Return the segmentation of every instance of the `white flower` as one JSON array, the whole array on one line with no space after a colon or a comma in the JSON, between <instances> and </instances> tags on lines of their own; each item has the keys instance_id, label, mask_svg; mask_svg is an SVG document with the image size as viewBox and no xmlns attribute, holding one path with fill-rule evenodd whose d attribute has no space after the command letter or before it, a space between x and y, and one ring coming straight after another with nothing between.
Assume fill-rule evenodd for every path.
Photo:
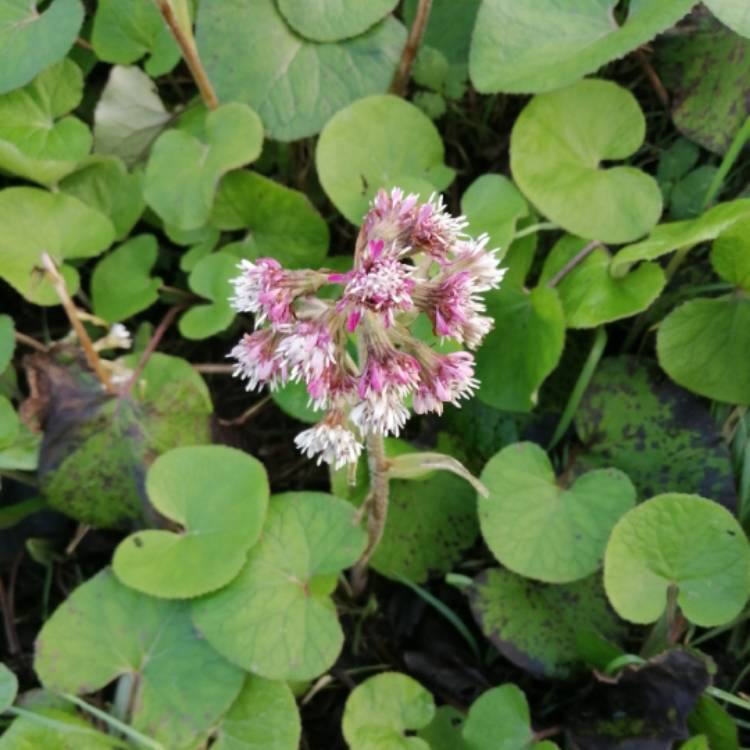
<instances>
[{"instance_id":1,"label":"white flower","mask_svg":"<svg viewBox=\"0 0 750 750\"><path fill-rule=\"evenodd\" d=\"M295 439L296 446L308 459L317 456L317 465L325 462L338 469L347 464L356 463L362 450L362 446L353 433L340 424L333 424L323 421L297 435Z\"/></svg>"},{"instance_id":2,"label":"white flower","mask_svg":"<svg viewBox=\"0 0 750 750\"><path fill-rule=\"evenodd\" d=\"M409 418L409 411L402 402L400 395L392 390L372 394L355 405L350 414L350 419L364 435L372 433L386 435L392 434L397 436Z\"/></svg>"}]
</instances>

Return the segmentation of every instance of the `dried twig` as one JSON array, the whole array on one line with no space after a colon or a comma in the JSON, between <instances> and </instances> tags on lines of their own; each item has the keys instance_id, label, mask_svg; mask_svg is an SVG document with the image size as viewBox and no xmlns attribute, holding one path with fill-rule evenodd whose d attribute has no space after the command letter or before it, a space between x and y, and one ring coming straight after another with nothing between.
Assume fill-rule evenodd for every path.
<instances>
[{"instance_id":1,"label":"dried twig","mask_svg":"<svg viewBox=\"0 0 750 750\"><path fill-rule=\"evenodd\" d=\"M433 0L419 0L414 20L395 75L390 88L391 93L400 96L405 95L413 64L426 28Z\"/></svg>"}]
</instances>

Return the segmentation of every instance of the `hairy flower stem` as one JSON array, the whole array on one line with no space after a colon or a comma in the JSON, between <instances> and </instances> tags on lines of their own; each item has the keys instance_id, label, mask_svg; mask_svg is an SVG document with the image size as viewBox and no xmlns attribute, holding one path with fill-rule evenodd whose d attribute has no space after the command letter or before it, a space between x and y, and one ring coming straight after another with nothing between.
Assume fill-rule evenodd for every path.
<instances>
[{"instance_id":1,"label":"hairy flower stem","mask_svg":"<svg viewBox=\"0 0 750 750\"><path fill-rule=\"evenodd\" d=\"M202 98L208 109L213 110L219 106L219 101L200 58L191 29L187 29L181 24L168 0L157 0L158 7L174 38L180 48L183 58L198 88Z\"/></svg>"},{"instance_id":2,"label":"hairy flower stem","mask_svg":"<svg viewBox=\"0 0 750 750\"><path fill-rule=\"evenodd\" d=\"M85 355L87 362L101 383L108 392L113 393L114 391L110 375L105 368L82 322L78 311L67 290L66 284L55 263L48 253L43 253L41 259L45 270L57 294L74 330Z\"/></svg>"}]
</instances>

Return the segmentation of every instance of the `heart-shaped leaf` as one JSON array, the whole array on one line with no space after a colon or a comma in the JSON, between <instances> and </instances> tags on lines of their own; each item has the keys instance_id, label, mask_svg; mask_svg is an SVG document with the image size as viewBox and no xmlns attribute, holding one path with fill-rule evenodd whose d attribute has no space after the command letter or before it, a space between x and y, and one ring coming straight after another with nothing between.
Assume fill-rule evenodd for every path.
<instances>
[{"instance_id":1,"label":"heart-shaped leaf","mask_svg":"<svg viewBox=\"0 0 750 750\"><path fill-rule=\"evenodd\" d=\"M129 234L143 212L145 205L141 192L141 176L136 174L129 174L121 160L115 157L104 157L95 155L86 159L77 170L63 179L59 186L60 190L75 197L109 217L115 226L117 240L121 240Z\"/></svg>"},{"instance_id":2,"label":"heart-shaped leaf","mask_svg":"<svg viewBox=\"0 0 750 750\"><path fill-rule=\"evenodd\" d=\"M205 735L230 706L240 691L243 680L242 670L227 662L197 635L191 621L189 604L160 600L138 593L118 582L110 570L105 569L76 589L43 626L37 639L34 667L43 685L48 689L77 694L94 693L122 675L131 675L136 683L136 696L132 704L132 727L176 749L196 747L196 738Z\"/></svg>"},{"instance_id":3,"label":"heart-shaped leaf","mask_svg":"<svg viewBox=\"0 0 750 750\"><path fill-rule=\"evenodd\" d=\"M406 35L404 27L393 18L387 18L365 34L336 43L318 44L296 35L289 27L272 0L255 0L250 6L243 0L205 0L200 3L197 20L197 43L209 76L221 101L242 101L253 107L259 114L270 137L285 141L294 140L318 133L332 115L359 98L387 90L401 54ZM252 55L237 55L236 50L254 50ZM376 3L358 4L367 10Z\"/></svg>"},{"instance_id":4,"label":"heart-shaped leaf","mask_svg":"<svg viewBox=\"0 0 750 750\"><path fill-rule=\"evenodd\" d=\"M153 81L137 67L114 66L94 112L94 150L98 153L115 155L121 158L129 167L145 158L152 143L167 125L171 118L158 95Z\"/></svg>"},{"instance_id":5,"label":"heart-shaped leaf","mask_svg":"<svg viewBox=\"0 0 750 750\"><path fill-rule=\"evenodd\" d=\"M262 125L257 115L248 106L238 103L230 103L208 113L205 118L205 136L201 140L182 130L171 130L161 135L153 146L145 174L144 193L147 202L165 222L184 230L197 229L208 219L220 178L226 172L254 161L260 154L263 137Z\"/></svg>"},{"instance_id":6,"label":"heart-shaped leaf","mask_svg":"<svg viewBox=\"0 0 750 750\"><path fill-rule=\"evenodd\" d=\"M641 2L632 4L627 17L621 26L614 20L613 12L619 0L538 0L533 4L511 0L484 0L479 13L472 42L470 65L471 79L480 92L534 93L562 88L595 71L609 61L622 57L672 26L691 10L694 0L670 0L666 2Z\"/></svg>"},{"instance_id":7,"label":"heart-shaped leaf","mask_svg":"<svg viewBox=\"0 0 750 750\"><path fill-rule=\"evenodd\" d=\"M254 260L260 257L272 257L288 268L318 268L328 252L329 232L327 224L306 196L257 173L246 171L235 171L225 176L220 183L210 219L212 225L222 230L249 230L245 240L226 247L240 257Z\"/></svg>"},{"instance_id":8,"label":"heart-shaped leaf","mask_svg":"<svg viewBox=\"0 0 750 750\"><path fill-rule=\"evenodd\" d=\"M659 295L666 284L664 272L657 263L644 263L624 277L615 277L610 273L611 253L605 248L600 246L591 251L583 261L567 272L556 286L564 311L567 326L571 328L590 328L634 315L648 308ZM587 245L587 241L567 234L557 242L547 256L539 280L540 285L548 283Z\"/></svg>"},{"instance_id":9,"label":"heart-shaped leaf","mask_svg":"<svg viewBox=\"0 0 750 750\"><path fill-rule=\"evenodd\" d=\"M594 470L580 477L568 487L559 484L546 453L537 444L525 442L508 446L495 455L484 468L481 479L489 491L488 497L479 497L479 519L484 538L496 558L509 569L523 576L551 583L566 583L588 576L599 568L610 531L619 518L635 504L635 489L626 475L615 469Z\"/></svg>"},{"instance_id":10,"label":"heart-shaped leaf","mask_svg":"<svg viewBox=\"0 0 750 750\"><path fill-rule=\"evenodd\" d=\"M715 400L736 404L750 404L750 364L746 356L750 348L750 297L735 294L713 299L695 299L685 302L669 314L659 327L657 335L657 352L660 365L674 381L691 391Z\"/></svg>"},{"instance_id":11,"label":"heart-shaped leaf","mask_svg":"<svg viewBox=\"0 0 750 750\"><path fill-rule=\"evenodd\" d=\"M750 292L750 214L726 230L714 241L711 253L711 262L714 269L721 278L746 292Z\"/></svg>"},{"instance_id":12,"label":"heart-shaped leaf","mask_svg":"<svg viewBox=\"0 0 750 750\"><path fill-rule=\"evenodd\" d=\"M397 0L371 0L365 4L355 0L280 0L278 4L279 10L292 29L303 37L317 42L330 42L356 36L364 32L391 12L397 4Z\"/></svg>"},{"instance_id":13,"label":"heart-shaped leaf","mask_svg":"<svg viewBox=\"0 0 750 750\"><path fill-rule=\"evenodd\" d=\"M151 0L100 0L96 8L91 39L94 51L99 59L108 63L129 64L136 62L148 52L149 56L145 63L145 70L152 77L163 75L171 71L180 59L180 52L169 28L163 18L156 3Z\"/></svg>"},{"instance_id":14,"label":"heart-shaped leaf","mask_svg":"<svg viewBox=\"0 0 750 750\"><path fill-rule=\"evenodd\" d=\"M249 674L241 691L235 702L224 717L218 730L212 750L298 750L301 732L300 719L293 693L286 683L272 681Z\"/></svg>"},{"instance_id":15,"label":"heart-shaped leaf","mask_svg":"<svg viewBox=\"0 0 750 750\"><path fill-rule=\"evenodd\" d=\"M18 681L14 673L4 664L0 662L0 713L4 713L14 702L18 691Z\"/></svg>"},{"instance_id":16,"label":"heart-shaped leaf","mask_svg":"<svg viewBox=\"0 0 750 750\"><path fill-rule=\"evenodd\" d=\"M365 545L365 532L353 525L354 509L344 501L324 493L299 492L275 496L271 499L261 541L249 552L247 564L236 578L224 589L196 601L193 606L194 621L209 643L227 658L254 673L272 679L309 679L332 667L343 645L343 635L330 594L335 586L338 574L357 560Z\"/></svg>"},{"instance_id":17,"label":"heart-shaped leaf","mask_svg":"<svg viewBox=\"0 0 750 750\"><path fill-rule=\"evenodd\" d=\"M149 469L146 479L146 489L150 502L159 513L180 527L180 531L154 530L140 531L124 539L114 551L113 571L123 583L143 593L166 598L190 598L215 590L232 580L244 565L247 552L259 539L268 501L268 483L263 466L255 459L239 450L218 446L188 446L171 450L157 458Z\"/></svg>"},{"instance_id":18,"label":"heart-shaped leaf","mask_svg":"<svg viewBox=\"0 0 750 750\"><path fill-rule=\"evenodd\" d=\"M133 237L118 247L98 262L92 274L91 289L94 312L108 322L122 321L150 307L158 298L158 291L163 282L160 278L151 277L151 271L157 259L158 245L156 238L150 233Z\"/></svg>"},{"instance_id":19,"label":"heart-shaped leaf","mask_svg":"<svg viewBox=\"0 0 750 750\"><path fill-rule=\"evenodd\" d=\"M466 716L453 706L445 705L437 708L434 717L429 725L418 731L418 736L427 742L430 750L466 750L467 746L462 737L462 730Z\"/></svg>"},{"instance_id":20,"label":"heart-shaped leaf","mask_svg":"<svg viewBox=\"0 0 750 750\"><path fill-rule=\"evenodd\" d=\"M36 270L41 265L41 254L46 251L60 267L70 293L74 293L78 287L78 274L75 269L64 264L66 260L96 256L108 247L114 239L114 227L106 216L90 208L77 199L62 193L50 193L39 189L24 187L15 187L0 191L0 224L3 228L0 238L0 276L28 300L39 305L59 305L59 298L47 279Z\"/></svg>"},{"instance_id":21,"label":"heart-shaped leaf","mask_svg":"<svg viewBox=\"0 0 750 750\"><path fill-rule=\"evenodd\" d=\"M741 612L750 594L750 546L741 527L732 515L718 504L695 495L671 493L656 496L628 512L614 527L605 555L604 581L607 594L616 611L624 618L635 623L655 622L665 610L669 587L677 588L677 603L690 621L704 628L729 623Z\"/></svg>"},{"instance_id":22,"label":"heart-shaped leaf","mask_svg":"<svg viewBox=\"0 0 750 750\"><path fill-rule=\"evenodd\" d=\"M436 472L419 481L396 479L391 480L388 515L384 532L371 561L372 567L381 574L397 580L403 577L418 583L426 581L431 574L450 572L460 560L462 554L474 544L478 533L475 494L470 485L462 479L452 474ZM332 490L337 496L349 499L357 507L361 506L369 487L369 481L365 458L361 458L357 467L357 483L353 487L349 484L346 468L332 473ZM415 448L404 440L388 439L385 445L388 458L415 452Z\"/></svg>"},{"instance_id":23,"label":"heart-shaped leaf","mask_svg":"<svg viewBox=\"0 0 750 750\"><path fill-rule=\"evenodd\" d=\"M356 102L334 116L321 133L316 150L316 164L323 189L342 214L353 224L360 224L371 200L379 189L398 186L409 192L419 193L424 201L433 193L445 189L453 179L454 171L444 164L444 147L436 126L416 107L399 97L384 95L369 97Z\"/></svg>"},{"instance_id":24,"label":"heart-shaped leaf","mask_svg":"<svg viewBox=\"0 0 750 750\"><path fill-rule=\"evenodd\" d=\"M727 26L737 33L750 38L750 9L746 3L742 0L705 0L705 5Z\"/></svg>"},{"instance_id":25,"label":"heart-shaped leaf","mask_svg":"<svg viewBox=\"0 0 750 750\"><path fill-rule=\"evenodd\" d=\"M634 483L642 499L667 491L699 492L720 502L731 510L736 506L735 482L729 450L712 415L704 402L670 382L652 360L627 356L602 359L581 401L575 419L577 433L585 448L575 461L575 471L611 466L624 471Z\"/></svg>"},{"instance_id":26,"label":"heart-shaped leaf","mask_svg":"<svg viewBox=\"0 0 750 750\"><path fill-rule=\"evenodd\" d=\"M461 198L461 210L469 222L467 230L474 237L486 232L490 237L489 245L494 248L499 248L506 252L515 234L517 222L529 214L529 209L525 200L513 183L505 176L498 174L487 174L479 177L466 189Z\"/></svg>"},{"instance_id":27,"label":"heart-shaped leaf","mask_svg":"<svg viewBox=\"0 0 750 750\"><path fill-rule=\"evenodd\" d=\"M556 292L546 287L537 287L529 292L522 287L520 282L505 282L499 290L489 292L485 297L488 313L494 320L494 327L476 354L476 374L481 383L478 398L491 406L512 411L529 411L534 406L538 389L556 366L562 353L565 336L565 322L562 305ZM505 366L498 367L498 357L502 357Z\"/></svg>"},{"instance_id":28,"label":"heart-shaped leaf","mask_svg":"<svg viewBox=\"0 0 750 750\"><path fill-rule=\"evenodd\" d=\"M430 746L423 740L406 734L427 726L434 719L435 705L432 695L421 685L409 676L393 672L385 672L369 678L355 688L346 701L342 723L344 737L351 750L430 750Z\"/></svg>"},{"instance_id":29,"label":"heart-shaped leaf","mask_svg":"<svg viewBox=\"0 0 750 750\"><path fill-rule=\"evenodd\" d=\"M590 239L616 243L632 241L648 232L657 222L662 210L662 197L656 180L640 170L629 166L601 168L602 160L622 160L636 152L643 142L645 134L645 120L637 100L629 91L610 81L583 80L563 90L536 96L524 109L514 125L511 137L511 166L514 178L522 191L545 215L571 233Z\"/></svg>"},{"instance_id":30,"label":"heart-shaped leaf","mask_svg":"<svg viewBox=\"0 0 750 750\"><path fill-rule=\"evenodd\" d=\"M92 143L91 133L83 122L68 113L80 104L83 91L83 77L80 69L74 62L66 59L42 72L24 88L0 96L0 167L14 174L45 185L53 184L75 169L76 165L89 153Z\"/></svg>"},{"instance_id":31,"label":"heart-shaped leaf","mask_svg":"<svg viewBox=\"0 0 750 750\"><path fill-rule=\"evenodd\" d=\"M599 635L615 641L624 635L623 628L609 607L599 575L562 585L540 584L523 578L503 569L491 569L482 572L474 581L469 594L473 614L484 633L499 652L513 663L534 675L565 679L583 666L577 645L577 638L582 632L593 631Z\"/></svg>"},{"instance_id":32,"label":"heart-shaped leaf","mask_svg":"<svg viewBox=\"0 0 750 750\"><path fill-rule=\"evenodd\" d=\"M515 685L509 683L488 690L481 695L472 705L463 730L464 740L469 750L494 750L499 747L505 750L523 750L533 744L533 734L530 724L530 715L527 701L523 692Z\"/></svg>"},{"instance_id":33,"label":"heart-shaped leaf","mask_svg":"<svg viewBox=\"0 0 750 750\"><path fill-rule=\"evenodd\" d=\"M97 730L82 718L63 710L50 708L34 711L34 715L23 716L14 720L0 738L0 750L113 750L122 746L118 744L112 744L111 739Z\"/></svg>"},{"instance_id":34,"label":"heart-shaped leaf","mask_svg":"<svg viewBox=\"0 0 750 750\"><path fill-rule=\"evenodd\" d=\"M739 36L711 18L704 18L697 21L695 30L688 34L664 38L658 43L655 64L674 101L671 113L674 124L684 135L708 149L720 154L725 152L750 112L750 108L745 102L750 93L750 40ZM746 17L750 31L750 12Z\"/></svg>"},{"instance_id":35,"label":"heart-shaped leaf","mask_svg":"<svg viewBox=\"0 0 750 750\"><path fill-rule=\"evenodd\" d=\"M183 314L179 322L180 333L186 338L195 340L207 338L227 328L232 322L236 314L229 302L234 290L231 280L237 277L237 257L228 252L219 252L208 255L196 263L190 274L188 282L192 291L210 301L210 304L201 304L192 307Z\"/></svg>"},{"instance_id":36,"label":"heart-shaped leaf","mask_svg":"<svg viewBox=\"0 0 750 750\"><path fill-rule=\"evenodd\" d=\"M0 9L0 95L25 85L44 69L60 61L74 44L84 18L84 8L81 0L54 0L40 13L35 2L19 2L12 0L4 0Z\"/></svg>"},{"instance_id":37,"label":"heart-shaped leaf","mask_svg":"<svg viewBox=\"0 0 750 750\"><path fill-rule=\"evenodd\" d=\"M44 394L45 432L39 467L40 486L49 504L56 509L88 524L107 527L121 526L135 518L149 518L150 514L144 494L143 481L147 467L156 456L174 447L210 443L209 417L212 407L207 388L201 377L185 360L157 353L151 356L132 394L106 395L91 374L77 366L45 355L35 355L29 362L30 376L37 378ZM134 353L120 361L127 378L141 356Z\"/></svg>"},{"instance_id":38,"label":"heart-shaped leaf","mask_svg":"<svg viewBox=\"0 0 750 750\"><path fill-rule=\"evenodd\" d=\"M716 205L695 219L659 224L648 237L637 243L629 245L619 250L612 260L611 269L612 274L619 277L625 275L634 263L641 261L655 260L674 251L689 248L702 243L714 240L738 222L750 217L750 199L738 199L733 201Z\"/></svg>"}]
</instances>

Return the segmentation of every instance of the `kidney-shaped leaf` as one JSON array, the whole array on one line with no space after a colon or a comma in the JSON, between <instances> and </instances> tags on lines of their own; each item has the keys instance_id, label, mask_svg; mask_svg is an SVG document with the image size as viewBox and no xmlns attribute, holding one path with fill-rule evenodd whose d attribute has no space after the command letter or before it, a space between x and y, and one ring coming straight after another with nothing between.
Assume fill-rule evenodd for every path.
<instances>
[{"instance_id":1,"label":"kidney-shaped leaf","mask_svg":"<svg viewBox=\"0 0 750 750\"><path fill-rule=\"evenodd\" d=\"M247 237L242 241L225 247L238 256L252 260L265 256L274 258L287 268L317 268L326 256L329 243L329 232L327 224L304 193L291 189L257 173L243 170L228 173L221 181L211 214L211 224L223 230L248 229Z\"/></svg>"},{"instance_id":2,"label":"kidney-shaped leaf","mask_svg":"<svg viewBox=\"0 0 750 750\"><path fill-rule=\"evenodd\" d=\"M213 446L187 446L171 450L157 458L150 468L146 478L146 490L150 501L157 511L180 527L179 533L166 530L145 530L136 532L121 542L114 552L113 571L123 583L146 594L167 598L183 598L194 597L217 589L229 582L244 565L247 551L256 543L260 535L268 500L268 482L262 465L254 458L236 449L217 445Z\"/></svg>"},{"instance_id":3,"label":"kidney-shaped leaf","mask_svg":"<svg viewBox=\"0 0 750 750\"><path fill-rule=\"evenodd\" d=\"M689 621L706 628L729 622L740 613L750 595L750 546L741 527L732 515L718 504L695 495L672 493L657 496L628 512L614 527L605 555L604 580L608 596L617 613L633 623L655 622L665 610L669 587L677 587L677 602Z\"/></svg>"},{"instance_id":4,"label":"kidney-shaped leaf","mask_svg":"<svg viewBox=\"0 0 750 750\"><path fill-rule=\"evenodd\" d=\"M750 7L742 0L705 0L705 5L727 26L737 33L750 38Z\"/></svg>"},{"instance_id":5,"label":"kidney-shaped leaf","mask_svg":"<svg viewBox=\"0 0 750 750\"><path fill-rule=\"evenodd\" d=\"M301 732L300 718L293 693L286 683L268 680L254 675L249 675L238 697L221 722L212 750L298 750Z\"/></svg>"},{"instance_id":6,"label":"kidney-shaped leaf","mask_svg":"<svg viewBox=\"0 0 750 750\"><path fill-rule=\"evenodd\" d=\"M0 5L0 95L26 84L44 69L61 60L74 44L84 18L84 7L81 0L53 0L41 14L35 2L20 2L16 0L1 0Z\"/></svg>"},{"instance_id":7,"label":"kidney-shaped leaf","mask_svg":"<svg viewBox=\"0 0 750 750\"><path fill-rule=\"evenodd\" d=\"M254 161L260 154L263 137L262 125L257 115L248 106L238 103L230 103L208 113L205 118L205 138L200 140L189 133L179 130L171 130L161 135L153 146L145 174L144 195L148 203L166 223L183 230L198 229L208 219L220 178L225 172Z\"/></svg>"},{"instance_id":8,"label":"kidney-shaped leaf","mask_svg":"<svg viewBox=\"0 0 750 750\"><path fill-rule=\"evenodd\" d=\"M334 113L361 97L387 90L399 59L406 35L404 27L393 18L387 18L363 35L337 43L320 44L300 38L289 27L272 0L202 0L197 19L197 43L209 76L221 101L244 101L258 112L270 137L286 141L307 137L318 132ZM356 4L367 9L376 4L375 0ZM238 55L237 50L253 50L253 54Z\"/></svg>"},{"instance_id":9,"label":"kidney-shaped leaf","mask_svg":"<svg viewBox=\"0 0 750 750\"><path fill-rule=\"evenodd\" d=\"M0 737L0 750L114 750L121 747L120 743L112 744L112 738L97 730L86 720L67 711L55 708L45 708L34 711L34 715L26 715L15 719Z\"/></svg>"},{"instance_id":10,"label":"kidney-shaped leaf","mask_svg":"<svg viewBox=\"0 0 750 750\"><path fill-rule=\"evenodd\" d=\"M537 0L533 3L514 0L484 0L478 16L471 49L470 70L473 83L480 92L533 93L561 88L596 70L609 61L623 56L672 26L694 6L693 0L674 0L631 3L628 17L621 26L614 21L613 12L619 0Z\"/></svg>"},{"instance_id":11,"label":"kidney-shaped leaf","mask_svg":"<svg viewBox=\"0 0 750 750\"><path fill-rule=\"evenodd\" d=\"M365 4L359 0L279 0L278 5L280 12L291 27L302 36L315 41L329 42L356 36L364 32L392 11L397 4L397 0L369 0Z\"/></svg>"},{"instance_id":12,"label":"kidney-shaped leaf","mask_svg":"<svg viewBox=\"0 0 750 750\"><path fill-rule=\"evenodd\" d=\"M249 552L247 564L233 581L222 590L193 602L193 616L196 624L208 641L224 656L252 672L271 679L310 679L332 666L342 647L343 635L330 594L341 571L355 562L364 548L365 532L353 525L354 509L344 501L323 493L300 492L278 495L271 499L261 541Z\"/></svg>"},{"instance_id":13,"label":"kidney-shaped leaf","mask_svg":"<svg viewBox=\"0 0 750 750\"><path fill-rule=\"evenodd\" d=\"M351 750L429 750L427 743L419 737L407 737L405 733L424 728L432 721L435 713L435 704L432 696L423 686L407 675L391 672L385 672L369 678L355 688L349 696L345 705L342 726L344 736Z\"/></svg>"},{"instance_id":14,"label":"kidney-shaped leaf","mask_svg":"<svg viewBox=\"0 0 750 750\"><path fill-rule=\"evenodd\" d=\"M132 675L137 686L131 722L135 728L175 749L195 746L195 739L208 731L232 704L242 686L243 672L215 652L196 632L191 622L189 604L156 599L139 593L120 584L110 570L104 570L75 590L44 625L36 642L35 669L43 685L52 690L80 694L95 692L122 675Z\"/></svg>"},{"instance_id":15,"label":"kidney-shaped leaf","mask_svg":"<svg viewBox=\"0 0 750 750\"><path fill-rule=\"evenodd\" d=\"M666 278L660 266L654 263L644 263L623 277L614 277L610 272L611 254L606 248L599 246L589 253L585 259L565 274L556 286L565 313L566 325L571 328L591 328L616 320L632 316L646 309L658 297L665 285ZM540 285L548 283L587 245L587 241L567 234L557 242L546 257L539 281Z\"/></svg>"},{"instance_id":16,"label":"kidney-shaped leaf","mask_svg":"<svg viewBox=\"0 0 750 750\"><path fill-rule=\"evenodd\" d=\"M606 242L626 242L634 240L648 232L657 222L662 210L661 193L655 179L636 168L628 166L600 167L602 160L622 160L632 155L644 142L645 120L637 100L629 91L610 81L584 80L566 89L536 96L524 109L514 125L511 137L511 168L517 184L542 213L573 234Z\"/></svg>"},{"instance_id":17,"label":"kidney-shaped leaf","mask_svg":"<svg viewBox=\"0 0 750 750\"><path fill-rule=\"evenodd\" d=\"M444 147L436 126L413 104L391 95L369 97L356 102L332 118L321 133L316 150L316 163L321 184L331 200L348 220L358 225L367 211L369 202L380 188L389 189L397 185L408 192L419 193L424 201L432 192L444 190L453 179L454 171L444 164Z\"/></svg>"},{"instance_id":18,"label":"kidney-shaped leaf","mask_svg":"<svg viewBox=\"0 0 750 750\"><path fill-rule=\"evenodd\" d=\"M0 276L31 302L42 305L59 304L59 298L49 282L35 270L41 266L41 254L46 251L60 266L70 294L78 289L78 273L73 267L62 265L66 260L96 256L109 246L114 238L114 227L106 216L90 208L77 199L62 193L52 193L28 187L15 187L0 191Z\"/></svg>"},{"instance_id":19,"label":"kidney-shaped leaf","mask_svg":"<svg viewBox=\"0 0 750 750\"><path fill-rule=\"evenodd\" d=\"M609 607L599 574L570 584L542 584L522 578L509 571L497 568L484 571L477 577L469 591L471 607L475 618L488 639L510 661L534 675L565 679L582 665L577 646L577 636L584 631L592 631L611 640L616 640L623 635L623 628Z\"/></svg>"},{"instance_id":20,"label":"kidney-shaped leaf","mask_svg":"<svg viewBox=\"0 0 750 750\"><path fill-rule=\"evenodd\" d=\"M750 349L750 297L734 294L714 299L695 299L687 301L671 312L659 327L657 337L657 352L660 365L674 381L691 391L715 400L736 404L750 404L750 363L747 354Z\"/></svg>"},{"instance_id":21,"label":"kidney-shaped leaf","mask_svg":"<svg viewBox=\"0 0 750 750\"><path fill-rule=\"evenodd\" d=\"M610 531L619 518L635 504L635 489L626 475L615 469L594 470L580 477L568 488L558 484L548 457L541 447L529 442L515 444L503 449L490 460L482 472L481 479L489 491L488 497L479 497L479 519L484 538L496 558L509 569L523 576L553 583L569 582L588 576L599 568Z\"/></svg>"},{"instance_id":22,"label":"kidney-shaped leaf","mask_svg":"<svg viewBox=\"0 0 750 750\"><path fill-rule=\"evenodd\" d=\"M83 76L79 67L70 60L66 59L42 72L24 88L0 96L0 167L14 174L45 185L53 184L72 171L91 149L92 137L86 125L81 120L67 114L80 103L83 91Z\"/></svg>"}]
</instances>

